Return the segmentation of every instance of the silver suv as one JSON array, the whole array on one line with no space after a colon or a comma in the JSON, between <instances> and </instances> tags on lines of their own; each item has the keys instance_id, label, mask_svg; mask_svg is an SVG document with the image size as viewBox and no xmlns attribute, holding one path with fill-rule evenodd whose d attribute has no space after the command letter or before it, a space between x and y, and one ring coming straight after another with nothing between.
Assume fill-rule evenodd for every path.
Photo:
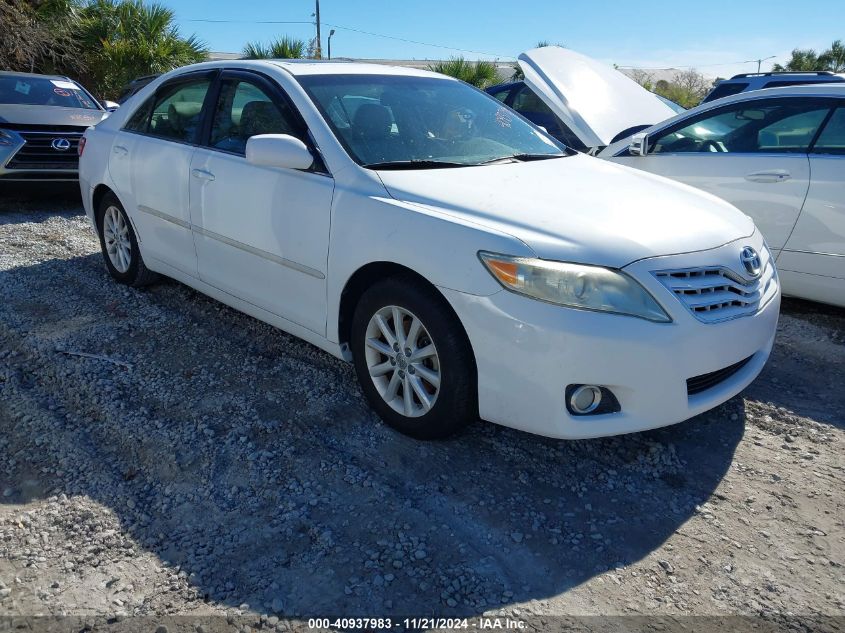
<instances>
[{"instance_id":1,"label":"silver suv","mask_svg":"<svg viewBox=\"0 0 845 633\"><path fill-rule=\"evenodd\" d=\"M78 177L78 142L86 128L97 123L106 116L106 111L88 91L67 77L0 71L0 183L10 181L75 181Z\"/></svg>"},{"instance_id":2,"label":"silver suv","mask_svg":"<svg viewBox=\"0 0 845 633\"><path fill-rule=\"evenodd\" d=\"M703 99L702 103L748 91L769 88L797 85L837 82L845 82L845 74L838 74L831 71L785 71L781 72L747 73L736 75L729 79L720 81L707 96Z\"/></svg>"}]
</instances>

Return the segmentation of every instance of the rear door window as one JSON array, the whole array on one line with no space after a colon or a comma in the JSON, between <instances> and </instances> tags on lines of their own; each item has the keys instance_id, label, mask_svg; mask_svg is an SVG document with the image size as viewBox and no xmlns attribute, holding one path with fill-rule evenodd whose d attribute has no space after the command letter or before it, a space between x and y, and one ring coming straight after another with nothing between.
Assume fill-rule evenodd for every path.
<instances>
[{"instance_id":1,"label":"rear door window","mask_svg":"<svg viewBox=\"0 0 845 633\"><path fill-rule=\"evenodd\" d=\"M702 102L707 102L740 93L750 86L748 82L723 82L716 86L706 97Z\"/></svg>"}]
</instances>

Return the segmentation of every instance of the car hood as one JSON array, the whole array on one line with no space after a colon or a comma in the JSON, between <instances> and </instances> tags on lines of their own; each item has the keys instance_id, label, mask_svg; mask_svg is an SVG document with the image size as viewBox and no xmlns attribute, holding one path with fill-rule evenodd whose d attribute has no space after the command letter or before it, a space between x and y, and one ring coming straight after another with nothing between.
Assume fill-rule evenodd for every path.
<instances>
[{"instance_id":1,"label":"car hood","mask_svg":"<svg viewBox=\"0 0 845 633\"><path fill-rule=\"evenodd\" d=\"M102 120L108 113L100 110L51 106L16 105L5 104L0 104L0 128L4 122L19 125L46 125L87 127L95 124Z\"/></svg>"},{"instance_id":2,"label":"car hood","mask_svg":"<svg viewBox=\"0 0 845 633\"><path fill-rule=\"evenodd\" d=\"M391 197L514 236L531 248L539 258L620 268L639 259L710 249L752 234L755 228L750 218L719 198L665 178L577 153L569 157L532 162L460 168L377 172Z\"/></svg>"},{"instance_id":3,"label":"car hood","mask_svg":"<svg viewBox=\"0 0 845 633\"><path fill-rule=\"evenodd\" d=\"M677 113L656 96L619 71L594 59L561 47L551 46L529 50L520 55L517 61L524 74L525 82L588 147L605 146L619 133L635 126L653 125L673 116Z\"/></svg>"}]
</instances>

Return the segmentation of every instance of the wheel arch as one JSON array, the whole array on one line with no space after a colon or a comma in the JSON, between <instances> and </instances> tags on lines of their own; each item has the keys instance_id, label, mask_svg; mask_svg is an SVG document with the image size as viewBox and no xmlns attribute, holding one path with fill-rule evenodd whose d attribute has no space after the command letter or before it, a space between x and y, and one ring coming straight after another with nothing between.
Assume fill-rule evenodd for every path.
<instances>
[{"instance_id":1,"label":"wheel arch","mask_svg":"<svg viewBox=\"0 0 845 633\"><path fill-rule=\"evenodd\" d=\"M340 295L337 326L338 340L345 357L350 357L350 347L351 329L354 311L363 293L375 283L391 277L404 276L414 280L427 289L440 299L443 305L460 325L462 335L469 349L473 364L477 367L473 348L468 335L459 317L450 303L437 287L422 275L412 269L400 264L388 261L379 261L366 264L357 269L348 279Z\"/></svg>"},{"instance_id":2,"label":"wheel arch","mask_svg":"<svg viewBox=\"0 0 845 633\"><path fill-rule=\"evenodd\" d=\"M105 196L110 193L119 199L119 196L107 185L101 183L94 188L92 199L92 209L95 219L102 201Z\"/></svg>"}]
</instances>

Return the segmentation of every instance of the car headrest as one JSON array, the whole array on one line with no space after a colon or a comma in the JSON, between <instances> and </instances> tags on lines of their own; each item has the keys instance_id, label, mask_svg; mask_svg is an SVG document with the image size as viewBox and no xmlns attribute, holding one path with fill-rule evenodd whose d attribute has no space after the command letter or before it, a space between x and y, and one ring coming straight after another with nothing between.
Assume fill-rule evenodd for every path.
<instances>
[{"instance_id":1,"label":"car headrest","mask_svg":"<svg viewBox=\"0 0 845 633\"><path fill-rule=\"evenodd\" d=\"M385 138L390 134L392 123L390 111L383 105L372 103L366 103L359 106L354 116L354 128L360 135L366 138Z\"/></svg>"}]
</instances>

